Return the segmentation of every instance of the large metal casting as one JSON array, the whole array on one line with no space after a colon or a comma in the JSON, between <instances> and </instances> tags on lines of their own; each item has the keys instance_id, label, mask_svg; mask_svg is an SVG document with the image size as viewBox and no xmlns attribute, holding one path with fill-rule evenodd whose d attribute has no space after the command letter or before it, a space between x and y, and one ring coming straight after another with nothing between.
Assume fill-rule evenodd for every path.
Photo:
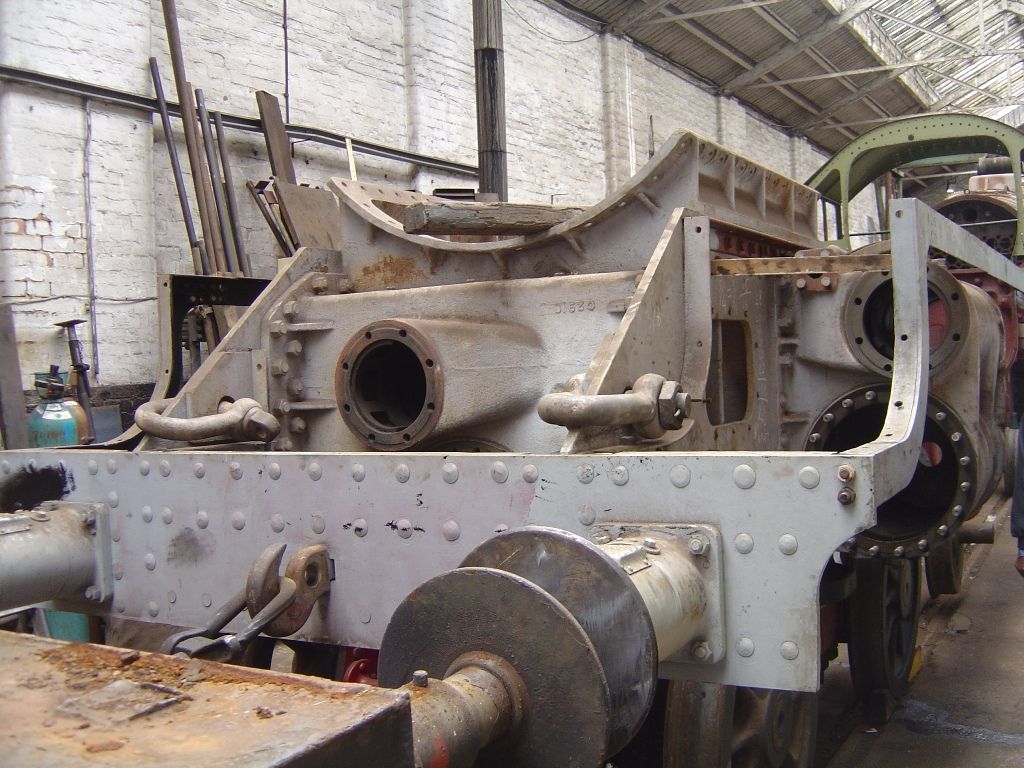
<instances>
[{"instance_id":1,"label":"large metal casting","mask_svg":"<svg viewBox=\"0 0 1024 768\"><path fill-rule=\"evenodd\" d=\"M848 255L817 241L816 193L692 135L675 136L627 186L606 200L536 234L481 238L413 235L402 227L406 208L444 206L443 201L382 186L334 179L341 220L339 250L300 249L179 392L140 410L135 450L13 451L0 455L0 493L6 525L47 501L55 511L99 504L109 522L111 591L101 588L92 607L117 618L178 625L164 650L236 661L258 633L299 641L380 650L379 681L409 690L416 760L446 757L454 765L598 765L643 735L659 679L673 681L672 710L707 719L693 697L702 690L717 708L719 743L749 725L733 709L737 694L765 723L781 711L813 723L813 700L786 692L816 692L825 651L841 638L857 645L859 687L875 698L899 691L902 656L873 667L863 660L879 637L839 638L833 630L840 610L887 624L886 604L855 592L857 575L918 566L917 558L947 547L992 491L1003 465L1005 319L985 288L966 284L932 255L939 252L1010 288L1024 290L1024 271L953 223L912 200L893 201L892 240ZM814 733L800 726L771 749L803 761ZM677 725L665 731L665 754L692 741ZM45 589L18 593L34 600L58 595ZM819 589L826 564L836 584ZM84 571L71 590L85 598ZM64 480L39 485L45 471ZM284 547L294 553L281 576Z\"/></svg>"}]
</instances>

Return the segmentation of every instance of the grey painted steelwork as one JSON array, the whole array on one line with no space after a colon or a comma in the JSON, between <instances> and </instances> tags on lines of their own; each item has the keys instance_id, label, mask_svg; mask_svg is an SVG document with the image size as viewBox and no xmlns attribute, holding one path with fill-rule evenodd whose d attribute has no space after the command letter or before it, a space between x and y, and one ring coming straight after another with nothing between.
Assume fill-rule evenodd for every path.
<instances>
[{"instance_id":1,"label":"grey painted steelwork","mask_svg":"<svg viewBox=\"0 0 1024 768\"><path fill-rule=\"evenodd\" d=\"M457 242L405 233L395 212L422 196L340 180L344 239L342 252L300 250L164 413L186 419L215 412L225 397L263 402L286 425L269 452L258 445L188 447L148 436L137 451L6 452L0 459L0 487L25 473L28 462L62 461L72 479L65 499L107 503L111 511L115 588L111 611L118 616L199 627L237 591L254 558L270 544L326 545L338 577L296 638L378 648L392 615L410 593L460 565L474 549L504 530L536 525L557 528L601 544L704 525L717 574L703 582L709 605L704 646L673 654L659 664L660 676L763 688L816 691L820 674L818 582L826 562L877 523L877 509L909 485L919 463L929 395L928 250L933 246L1019 286L1022 272L958 227L910 200L894 202L891 273L894 308L892 370L879 384L890 391L879 433L836 451L803 451L813 419L841 394L881 378L858 363L835 319L859 274L717 275L710 263L737 248L777 249L784 256L813 244L815 197L809 190L694 137L678 136L620 194L543 233L493 242ZM518 324L540 341L532 357L512 347L503 387L620 394L643 374L656 373L698 398L682 426L654 440L620 426L566 430L542 423L531 406L492 417L494 393L442 380L453 429L418 452L373 452L345 425L335 377L344 346L375 322L410 319L451 359L471 360L463 336L444 337L428 324L441 321L477 324L479 354L491 353L489 330ZM951 361L943 397L960 411L985 385L987 335L973 331ZM983 478L967 493L975 503L985 493ZM412 411L421 403L415 393L397 398ZM657 634L659 644L676 630L670 619ZM427 361L418 353L408 360L412 373Z\"/></svg>"}]
</instances>

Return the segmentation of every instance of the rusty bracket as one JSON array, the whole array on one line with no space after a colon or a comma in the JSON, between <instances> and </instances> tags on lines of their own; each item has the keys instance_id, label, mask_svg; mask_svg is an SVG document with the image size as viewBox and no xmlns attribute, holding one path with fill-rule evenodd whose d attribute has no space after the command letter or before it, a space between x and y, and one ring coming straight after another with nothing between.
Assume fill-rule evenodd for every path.
<instances>
[{"instance_id":1,"label":"rusty bracket","mask_svg":"<svg viewBox=\"0 0 1024 768\"><path fill-rule=\"evenodd\" d=\"M289 559L283 578L279 573L279 568L285 549L285 544L278 544L267 548L253 564L246 587L246 603L250 616L255 617L263 611L283 589L294 587L294 598L281 614L268 624L262 631L271 636L282 637L294 634L305 624L318 600L329 591L334 575L333 563L328 556L326 546L322 544L311 545L300 550Z\"/></svg>"},{"instance_id":2,"label":"rusty bracket","mask_svg":"<svg viewBox=\"0 0 1024 768\"><path fill-rule=\"evenodd\" d=\"M307 620L317 600L328 592L334 576L333 564L324 545L320 544L303 548L288 561L283 578L278 572L286 547L285 543L268 546L257 558L250 569L246 587L220 607L206 626L177 633L166 639L161 648L161 653L172 654L183 652L189 656L225 661L235 658L250 641L262 632L275 637L282 637L296 633ZM232 635L221 635L223 628L247 608L251 619L241 631ZM185 646L186 641L202 638L210 642Z\"/></svg>"}]
</instances>

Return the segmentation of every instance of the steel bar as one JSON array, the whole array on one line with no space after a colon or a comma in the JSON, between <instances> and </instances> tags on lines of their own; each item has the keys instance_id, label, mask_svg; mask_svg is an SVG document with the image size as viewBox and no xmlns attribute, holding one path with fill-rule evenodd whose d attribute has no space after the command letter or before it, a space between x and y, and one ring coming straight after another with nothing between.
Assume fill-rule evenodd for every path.
<instances>
[{"instance_id":1,"label":"steel bar","mask_svg":"<svg viewBox=\"0 0 1024 768\"><path fill-rule=\"evenodd\" d=\"M346 139L352 142L353 150L358 153L432 169L475 177L479 172L475 166L460 163L433 156L420 154L343 135L335 132L303 125L287 124L285 128L290 138L346 149ZM83 82L0 64L0 80L41 88L57 92L88 97L102 103L153 113L158 113L158 106L153 98ZM226 113L221 113L225 127L252 133L263 133L259 119ZM173 102L166 102L170 115L181 117L180 104Z\"/></svg>"},{"instance_id":2,"label":"steel bar","mask_svg":"<svg viewBox=\"0 0 1024 768\"><path fill-rule=\"evenodd\" d=\"M820 73L812 75L781 79L758 83L747 86L750 90L757 89L773 88L778 86L840 78L848 76L907 69L951 62L962 62L967 58L975 58L1024 54L1024 48L1016 48L991 51L977 51L970 55L948 56L938 57L916 60L909 60L874 66Z\"/></svg>"},{"instance_id":3,"label":"steel bar","mask_svg":"<svg viewBox=\"0 0 1024 768\"><path fill-rule=\"evenodd\" d=\"M228 151L223 128L223 121L219 111L212 113L214 122L223 175L224 195L229 216L231 232L239 267L244 277L252 277L252 268L250 259L245 249L241 231Z\"/></svg>"},{"instance_id":4,"label":"steel bar","mask_svg":"<svg viewBox=\"0 0 1024 768\"><path fill-rule=\"evenodd\" d=\"M200 149L197 145L197 151L202 152L199 156L199 165L192 170L199 176L209 227L207 234L207 239L210 243L213 254L213 262L218 273L229 273L223 240L221 236L218 214L209 167L204 160L205 148L204 136L197 123L198 115L198 109L191 83L186 83L188 91L186 95L188 106L189 121L194 129L199 131L196 135L198 142L204 146Z\"/></svg>"},{"instance_id":5,"label":"steel bar","mask_svg":"<svg viewBox=\"0 0 1024 768\"><path fill-rule=\"evenodd\" d=\"M911 21L882 11L878 9L871 9L872 14L887 20L892 21L910 28L929 36L943 41L951 45L956 46L970 53L976 52L976 46L967 43L941 33L935 29L915 23Z\"/></svg>"},{"instance_id":6,"label":"steel bar","mask_svg":"<svg viewBox=\"0 0 1024 768\"><path fill-rule=\"evenodd\" d=\"M269 207L252 181L247 181L246 185L252 197L267 223L285 256L288 257L294 255L294 249L285 234Z\"/></svg>"},{"instance_id":7,"label":"steel bar","mask_svg":"<svg viewBox=\"0 0 1024 768\"><path fill-rule=\"evenodd\" d=\"M83 152L83 174L86 247L86 266L88 290L91 362L94 375L100 375L97 314L97 302L93 212L91 191L92 115L89 98L84 98L83 103L85 118L85 138Z\"/></svg>"},{"instance_id":8,"label":"steel bar","mask_svg":"<svg viewBox=\"0 0 1024 768\"><path fill-rule=\"evenodd\" d=\"M229 273L238 273L239 269L230 222L230 216L223 192L223 186L214 139L202 89L197 89L195 93L198 113L216 213L218 228L223 246L226 266Z\"/></svg>"},{"instance_id":9,"label":"steel bar","mask_svg":"<svg viewBox=\"0 0 1024 768\"><path fill-rule=\"evenodd\" d=\"M212 225L208 198L204 189L201 158L199 152L198 139L194 117L195 111L192 105L191 89L186 78L176 11L175 0L161 0L175 84L181 109L182 121L188 158L205 242L209 247L212 257L211 266L217 261L217 240Z\"/></svg>"},{"instance_id":10,"label":"steel bar","mask_svg":"<svg viewBox=\"0 0 1024 768\"><path fill-rule=\"evenodd\" d=\"M690 12L673 14L645 21L634 26L639 27L648 26L681 20L685 20L736 11L756 9L764 6L776 4L783 0L756 0L752 1L723 7L707 8Z\"/></svg>"},{"instance_id":11,"label":"steel bar","mask_svg":"<svg viewBox=\"0 0 1024 768\"><path fill-rule=\"evenodd\" d=\"M169 113L156 58L150 57L150 69L156 95L158 110L161 120L177 194L181 208L186 232L192 255L195 274L208 274L209 270L204 242L197 237L176 147L173 137Z\"/></svg>"}]
</instances>

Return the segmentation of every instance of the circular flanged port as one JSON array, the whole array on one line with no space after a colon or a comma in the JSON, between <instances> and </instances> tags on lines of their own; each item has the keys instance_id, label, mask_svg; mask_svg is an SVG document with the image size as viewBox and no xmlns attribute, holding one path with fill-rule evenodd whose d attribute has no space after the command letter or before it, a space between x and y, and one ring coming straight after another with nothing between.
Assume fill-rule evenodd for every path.
<instances>
[{"instance_id":1,"label":"circular flanged port","mask_svg":"<svg viewBox=\"0 0 1024 768\"><path fill-rule=\"evenodd\" d=\"M918 464L910 484L877 508L877 524L857 537L857 551L870 554L917 556L949 536L971 513L976 495L977 452L962 423L952 410L934 398L929 398ZM888 382L873 386L866 386L843 395L826 408L812 426L806 444L807 450L844 451L875 440L881 433L890 396Z\"/></svg>"},{"instance_id":2,"label":"circular flanged port","mask_svg":"<svg viewBox=\"0 0 1024 768\"><path fill-rule=\"evenodd\" d=\"M402 321L390 319L369 324L351 337L342 350L336 367L335 390L343 420L356 436L368 447L380 450L399 450L417 445L431 435L440 417L443 402L443 375L437 351L426 337L410 324Z\"/></svg>"},{"instance_id":3,"label":"circular flanged port","mask_svg":"<svg viewBox=\"0 0 1024 768\"><path fill-rule=\"evenodd\" d=\"M889 272L865 274L848 297L843 313L845 334L848 345L856 358L869 370L882 375L891 376L897 344L907 343L905 336L896 339L892 280ZM947 271L931 264L928 269L928 301L929 367L932 371L938 370L955 356L963 344L969 330L970 312L963 285Z\"/></svg>"},{"instance_id":4,"label":"circular flanged port","mask_svg":"<svg viewBox=\"0 0 1024 768\"><path fill-rule=\"evenodd\" d=\"M936 206L936 211L958 224L970 226L969 232L1008 258L1013 258L1014 263L1019 263L1020 259L1011 257L1016 233L1016 201L1012 191L1006 193L996 194L974 194L970 193L950 198ZM973 268L969 265L952 258L949 265L954 269Z\"/></svg>"}]
</instances>

